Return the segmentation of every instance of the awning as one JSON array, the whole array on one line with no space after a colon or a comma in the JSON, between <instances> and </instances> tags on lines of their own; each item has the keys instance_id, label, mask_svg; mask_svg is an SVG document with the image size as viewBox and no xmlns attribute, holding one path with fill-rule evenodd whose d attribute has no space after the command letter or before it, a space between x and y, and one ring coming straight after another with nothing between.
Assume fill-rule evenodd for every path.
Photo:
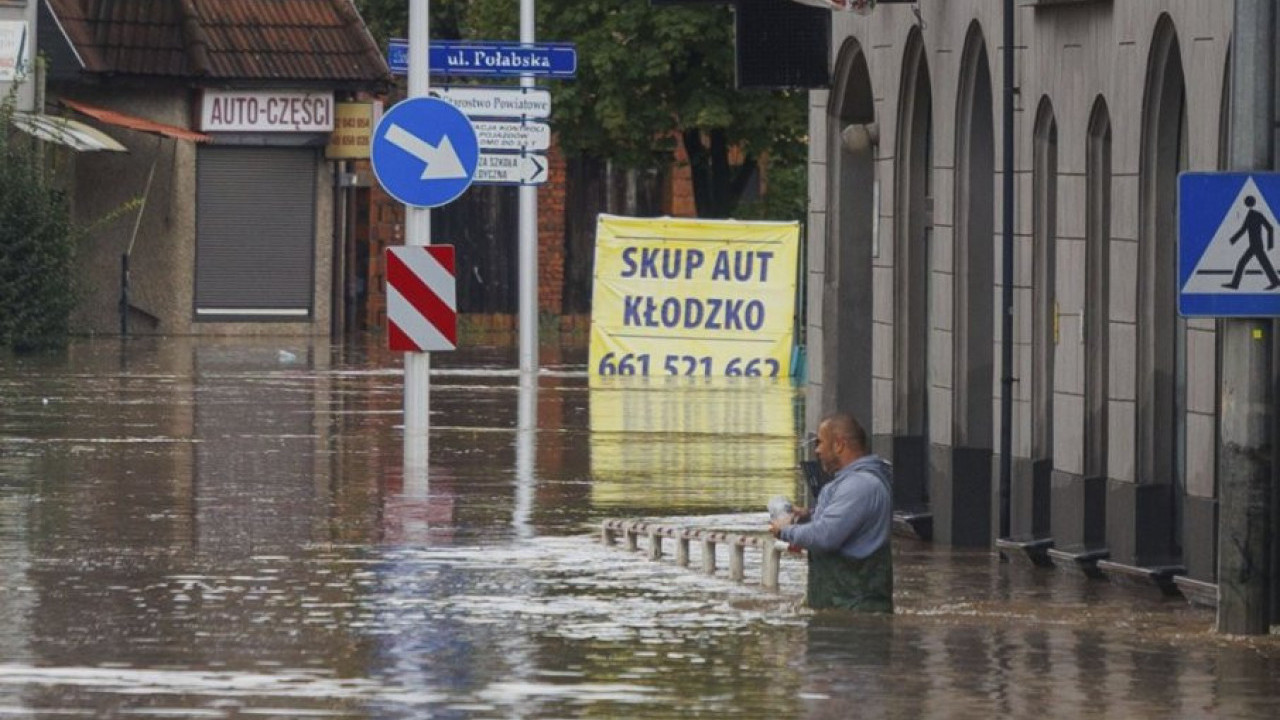
<instances>
[{"instance_id":1,"label":"awning","mask_svg":"<svg viewBox=\"0 0 1280 720\"><path fill-rule=\"evenodd\" d=\"M64 145L78 151L90 152L95 151L126 152L127 148L105 133L81 122L67 118L39 114L23 113L13 113L12 122L15 127L39 139Z\"/></svg>"},{"instance_id":2,"label":"awning","mask_svg":"<svg viewBox=\"0 0 1280 720\"><path fill-rule=\"evenodd\" d=\"M161 123L73 100L61 98L62 104L86 115L108 124L129 129L156 134L171 138L196 142L208 142L213 139L208 135L187 129Z\"/></svg>"},{"instance_id":3,"label":"awning","mask_svg":"<svg viewBox=\"0 0 1280 720\"><path fill-rule=\"evenodd\" d=\"M807 5L829 9L835 11L852 11L862 15L869 14L874 8L877 0L792 0L796 2ZM887 0L891 2L895 0Z\"/></svg>"}]
</instances>

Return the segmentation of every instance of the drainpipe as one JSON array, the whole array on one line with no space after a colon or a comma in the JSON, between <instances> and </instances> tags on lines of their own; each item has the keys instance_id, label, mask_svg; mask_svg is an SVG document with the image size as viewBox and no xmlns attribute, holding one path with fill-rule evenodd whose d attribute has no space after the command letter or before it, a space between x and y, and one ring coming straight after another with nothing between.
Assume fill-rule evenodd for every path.
<instances>
[{"instance_id":1,"label":"drainpipe","mask_svg":"<svg viewBox=\"0 0 1280 720\"><path fill-rule=\"evenodd\" d=\"M1001 309L1002 324L1001 347L1001 416L999 497L1000 501L999 538L1008 538L1010 533L1010 514L1012 427L1014 295L1013 291L1014 279L1014 102L1016 91L1014 84L1014 0L1004 0L1003 15L1003 165L1002 170L1003 192L1002 292Z\"/></svg>"}]
</instances>

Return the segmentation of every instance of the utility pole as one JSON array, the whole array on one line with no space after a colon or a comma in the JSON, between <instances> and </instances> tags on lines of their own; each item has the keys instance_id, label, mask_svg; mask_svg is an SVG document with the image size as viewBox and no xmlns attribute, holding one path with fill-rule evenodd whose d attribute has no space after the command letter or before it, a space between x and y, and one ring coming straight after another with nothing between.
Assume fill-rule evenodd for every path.
<instances>
[{"instance_id":1,"label":"utility pole","mask_svg":"<svg viewBox=\"0 0 1280 720\"><path fill-rule=\"evenodd\" d=\"M1268 318L1225 319L1219 324L1222 337L1219 476L1218 587L1217 631L1231 634L1268 634L1271 620L1272 442L1272 349L1273 321ZM1230 170L1270 170L1273 166L1273 126L1275 103L1275 48L1276 0L1235 0L1230 86Z\"/></svg>"}]
</instances>

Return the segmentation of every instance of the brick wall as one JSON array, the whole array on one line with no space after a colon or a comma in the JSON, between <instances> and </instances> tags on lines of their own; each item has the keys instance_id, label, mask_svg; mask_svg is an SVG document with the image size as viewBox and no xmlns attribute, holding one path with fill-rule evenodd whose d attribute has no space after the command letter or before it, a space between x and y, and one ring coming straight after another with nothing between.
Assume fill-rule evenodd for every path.
<instances>
[{"instance_id":1,"label":"brick wall","mask_svg":"<svg viewBox=\"0 0 1280 720\"><path fill-rule=\"evenodd\" d=\"M368 253L367 301L365 308L365 322L367 328L385 332L386 322L385 265L385 252L387 247L404 244L404 205L389 197L375 181L369 191L370 204L369 215L370 221ZM368 163L360 163L367 169Z\"/></svg>"},{"instance_id":2,"label":"brick wall","mask_svg":"<svg viewBox=\"0 0 1280 720\"><path fill-rule=\"evenodd\" d=\"M566 163L557 140L553 138L553 144L548 153L549 169L549 180L538 188L538 307L541 312L559 314L563 311L564 268L565 264L565 225Z\"/></svg>"}]
</instances>

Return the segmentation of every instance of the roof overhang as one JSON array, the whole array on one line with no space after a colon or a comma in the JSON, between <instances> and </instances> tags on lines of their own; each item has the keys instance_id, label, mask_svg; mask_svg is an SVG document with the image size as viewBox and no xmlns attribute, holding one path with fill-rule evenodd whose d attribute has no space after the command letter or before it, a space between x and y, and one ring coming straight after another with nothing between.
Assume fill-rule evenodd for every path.
<instances>
[{"instance_id":1,"label":"roof overhang","mask_svg":"<svg viewBox=\"0 0 1280 720\"><path fill-rule=\"evenodd\" d=\"M12 124L17 128L39 139L67 146L76 151L85 152L105 151L112 152L128 152L126 147L105 133L84 123L67 118L31 113L13 113Z\"/></svg>"},{"instance_id":2,"label":"roof overhang","mask_svg":"<svg viewBox=\"0 0 1280 720\"><path fill-rule=\"evenodd\" d=\"M116 111L91 105L62 97L61 104L104 123L128 129L149 133L180 140L189 140L195 142L209 142L213 139L206 134L179 127L158 122Z\"/></svg>"}]
</instances>

